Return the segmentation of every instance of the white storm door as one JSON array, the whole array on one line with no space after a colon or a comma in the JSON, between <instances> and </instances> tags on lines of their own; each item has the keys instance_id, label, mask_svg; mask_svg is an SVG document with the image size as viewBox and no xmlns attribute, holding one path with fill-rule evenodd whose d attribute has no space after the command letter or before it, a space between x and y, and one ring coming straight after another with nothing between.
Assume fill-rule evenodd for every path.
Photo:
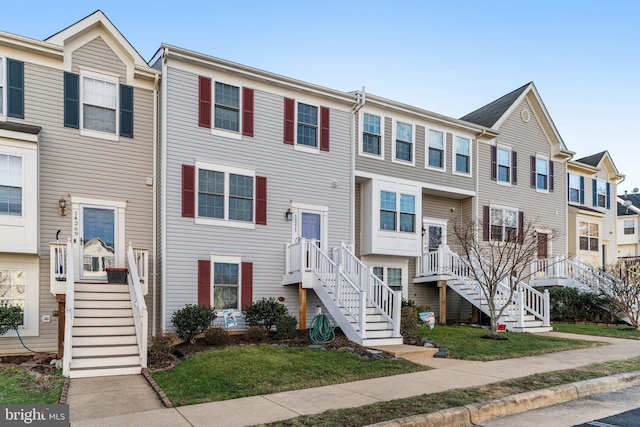
<instances>
[{"instance_id":1,"label":"white storm door","mask_svg":"<svg viewBox=\"0 0 640 427\"><path fill-rule=\"evenodd\" d=\"M118 258L117 239L118 234L116 226L117 222L117 209L114 207L90 206L80 205L80 265L81 278L86 279L106 279L106 268L115 266Z\"/></svg>"}]
</instances>

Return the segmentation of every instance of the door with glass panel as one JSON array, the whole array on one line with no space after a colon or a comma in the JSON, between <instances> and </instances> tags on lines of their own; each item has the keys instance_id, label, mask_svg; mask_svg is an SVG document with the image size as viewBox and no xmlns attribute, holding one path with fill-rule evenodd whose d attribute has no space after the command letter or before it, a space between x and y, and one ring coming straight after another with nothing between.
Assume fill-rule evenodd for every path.
<instances>
[{"instance_id":1,"label":"door with glass panel","mask_svg":"<svg viewBox=\"0 0 640 427\"><path fill-rule=\"evenodd\" d=\"M80 242L81 278L86 279L90 279L101 280L106 278L106 268L114 267L117 258L116 225L116 209L107 207L81 206L80 211L80 233L81 237Z\"/></svg>"},{"instance_id":2,"label":"door with glass panel","mask_svg":"<svg viewBox=\"0 0 640 427\"><path fill-rule=\"evenodd\" d=\"M424 232L423 239L423 253L427 256L428 262L427 270L436 271L440 268L437 252L440 247L444 247L446 244L446 221L429 220L425 219L423 223L423 228Z\"/></svg>"},{"instance_id":3,"label":"door with glass panel","mask_svg":"<svg viewBox=\"0 0 640 427\"><path fill-rule=\"evenodd\" d=\"M307 240L308 241L315 241L315 243L318 248L322 248L322 229L322 215L318 213L300 211L300 220L299 237ZM307 268L311 268L311 255L307 252L306 260Z\"/></svg>"}]
</instances>

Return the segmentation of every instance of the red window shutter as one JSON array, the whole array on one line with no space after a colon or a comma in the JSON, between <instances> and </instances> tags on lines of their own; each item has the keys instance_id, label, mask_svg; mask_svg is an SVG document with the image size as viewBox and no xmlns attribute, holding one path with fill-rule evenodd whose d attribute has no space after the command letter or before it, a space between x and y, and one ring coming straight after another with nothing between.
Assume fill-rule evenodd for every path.
<instances>
[{"instance_id":1,"label":"red window shutter","mask_svg":"<svg viewBox=\"0 0 640 427\"><path fill-rule=\"evenodd\" d=\"M256 184L256 224L263 225L267 225L267 178L260 176L256 176L255 180Z\"/></svg>"},{"instance_id":2,"label":"red window shutter","mask_svg":"<svg viewBox=\"0 0 640 427\"><path fill-rule=\"evenodd\" d=\"M182 165L182 217L195 217L195 166L187 165Z\"/></svg>"},{"instance_id":3,"label":"red window shutter","mask_svg":"<svg viewBox=\"0 0 640 427\"><path fill-rule=\"evenodd\" d=\"M253 137L254 135L254 90L249 88L244 87L243 90L243 106L242 129L242 135Z\"/></svg>"},{"instance_id":4,"label":"red window shutter","mask_svg":"<svg viewBox=\"0 0 640 427\"><path fill-rule=\"evenodd\" d=\"M482 222L483 228L483 241L489 241L490 221L490 211L489 206L483 206L483 218Z\"/></svg>"},{"instance_id":5,"label":"red window shutter","mask_svg":"<svg viewBox=\"0 0 640 427\"><path fill-rule=\"evenodd\" d=\"M212 82L211 78L199 76L199 101L198 124L202 127L211 128L211 108L212 86Z\"/></svg>"},{"instance_id":6,"label":"red window shutter","mask_svg":"<svg viewBox=\"0 0 640 427\"><path fill-rule=\"evenodd\" d=\"M328 152L330 147L330 112L329 108L325 107L320 107L320 150Z\"/></svg>"},{"instance_id":7,"label":"red window shutter","mask_svg":"<svg viewBox=\"0 0 640 427\"><path fill-rule=\"evenodd\" d=\"M536 156L531 156L530 159L530 167L531 171L530 176L530 184L531 188L536 188L536 173L537 175L536 168Z\"/></svg>"},{"instance_id":8,"label":"red window shutter","mask_svg":"<svg viewBox=\"0 0 640 427\"><path fill-rule=\"evenodd\" d=\"M244 310L244 308L247 304L252 302L253 274L253 262L242 262L241 265L241 305L241 310Z\"/></svg>"},{"instance_id":9,"label":"red window shutter","mask_svg":"<svg viewBox=\"0 0 640 427\"><path fill-rule=\"evenodd\" d=\"M553 161L549 161L549 190L550 192L554 192L554 163Z\"/></svg>"},{"instance_id":10,"label":"red window shutter","mask_svg":"<svg viewBox=\"0 0 640 427\"><path fill-rule=\"evenodd\" d=\"M496 146L492 146L490 147L491 151L491 180L497 181L497 148Z\"/></svg>"},{"instance_id":11,"label":"red window shutter","mask_svg":"<svg viewBox=\"0 0 640 427\"><path fill-rule=\"evenodd\" d=\"M524 214L521 210L518 213L518 235L517 239L519 244L523 244L524 240Z\"/></svg>"},{"instance_id":12,"label":"red window shutter","mask_svg":"<svg viewBox=\"0 0 640 427\"><path fill-rule=\"evenodd\" d=\"M198 260L198 305L210 306L211 302L211 260Z\"/></svg>"},{"instance_id":13,"label":"red window shutter","mask_svg":"<svg viewBox=\"0 0 640 427\"><path fill-rule=\"evenodd\" d=\"M295 100L290 98L284 98L284 144L294 145L295 116Z\"/></svg>"},{"instance_id":14,"label":"red window shutter","mask_svg":"<svg viewBox=\"0 0 640 427\"><path fill-rule=\"evenodd\" d=\"M514 151L512 151L512 172L511 183L514 185L518 184L517 183L517 176L518 172L517 167L517 153Z\"/></svg>"}]
</instances>

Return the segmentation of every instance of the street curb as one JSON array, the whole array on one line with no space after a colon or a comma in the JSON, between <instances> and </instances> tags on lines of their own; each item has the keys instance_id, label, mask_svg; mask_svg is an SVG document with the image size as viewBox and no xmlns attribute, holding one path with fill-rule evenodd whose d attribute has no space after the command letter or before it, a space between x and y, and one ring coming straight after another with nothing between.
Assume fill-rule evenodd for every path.
<instances>
[{"instance_id":1,"label":"street curb","mask_svg":"<svg viewBox=\"0 0 640 427\"><path fill-rule=\"evenodd\" d=\"M640 371L635 371L615 375L577 382L535 391L521 393L486 402L461 406L447 409L423 415L418 415L369 425L368 427L464 427L481 422L573 400L599 393L612 391L640 384Z\"/></svg>"}]
</instances>

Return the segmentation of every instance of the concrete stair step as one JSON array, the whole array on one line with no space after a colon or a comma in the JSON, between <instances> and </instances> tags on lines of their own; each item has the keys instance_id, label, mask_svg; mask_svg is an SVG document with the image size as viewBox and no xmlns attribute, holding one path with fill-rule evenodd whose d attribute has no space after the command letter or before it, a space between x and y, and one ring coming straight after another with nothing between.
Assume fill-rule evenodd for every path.
<instances>
[{"instance_id":1,"label":"concrete stair step","mask_svg":"<svg viewBox=\"0 0 640 427\"><path fill-rule=\"evenodd\" d=\"M437 348L422 347L411 345L400 344L396 345L378 345L368 346L374 349L384 351L398 358L403 358L409 360L415 360L432 357L440 350Z\"/></svg>"},{"instance_id":2,"label":"concrete stair step","mask_svg":"<svg viewBox=\"0 0 640 427\"><path fill-rule=\"evenodd\" d=\"M135 326L78 326L74 325L72 333L74 337L89 336L114 336L131 335L135 335Z\"/></svg>"},{"instance_id":3,"label":"concrete stair step","mask_svg":"<svg viewBox=\"0 0 640 427\"><path fill-rule=\"evenodd\" d=\"M138 346L129 344L127 345L113 345L91 346L77 346L73 348L73 357L109 356L139 355Z\"/></svg>"}]
</instances>

